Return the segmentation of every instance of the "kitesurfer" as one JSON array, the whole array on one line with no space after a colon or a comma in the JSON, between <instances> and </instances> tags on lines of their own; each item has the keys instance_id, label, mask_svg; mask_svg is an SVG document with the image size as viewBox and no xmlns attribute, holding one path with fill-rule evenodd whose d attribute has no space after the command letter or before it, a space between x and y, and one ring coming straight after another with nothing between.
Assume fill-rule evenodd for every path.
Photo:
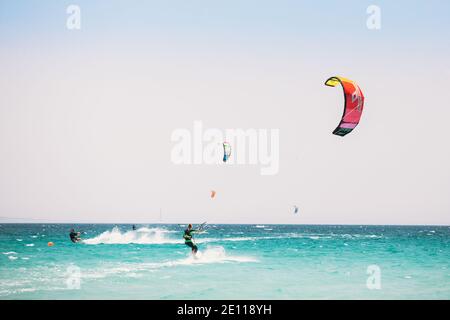
<instances>
[{"instance_id":1,"label":"kitesurfer","mask_svg":"<svg viewBox=\"0 0 450 320\"><path fill-rule=\"evenodd\" d=\"M133 223L132 230L135 231L136 229L136 227Z\"/></svg>"},{"instance_id":2,"label":"kitesurfer","mask_svg":"<svg viewBox=\"0 0 450 320\"><path fill-rule=\"evenodd\" d=\"M185 243L185 244L191 248L192 250L192 254L196 254L198 250L198 248L194 242L193 241L193 233L198 232L198 230L193 229L193 228L192 224L189 224L187 229L184 232L183 239L184 237Z\"/></svg>"},{"instance_id":3,"label":"kitesurfer","mask_svg":"<svg viewBox=\"0 0 450 320\"><path fill-rule=\"evenodd\" d=\"M82 233L78 232L74 232L76 231L72 228L70 231L70 238L73 243L76 243L80 241L81 240L80 235Z\"/></svg>"}]
</instances>

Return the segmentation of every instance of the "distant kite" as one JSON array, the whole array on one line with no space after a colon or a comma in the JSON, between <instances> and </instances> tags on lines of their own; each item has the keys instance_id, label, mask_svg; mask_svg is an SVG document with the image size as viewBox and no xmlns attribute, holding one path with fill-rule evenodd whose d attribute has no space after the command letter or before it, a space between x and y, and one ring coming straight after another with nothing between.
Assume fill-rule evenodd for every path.
<instances>
[{"instance_id":1,"label":"distant kite","mask_svg":"<svg viewBox=\"0 0 450 320\"><path fill-rule=\"evenodd\" d=\"M224 151L223 162L226 162L229 158L231 155L231 145L229 143L225 142L223 142L223 149Z\"/></svg>"},{"instance_id":2,"label":"distant kite","mask_svg":"<svg viewBox=\"0 0 450 320\"><path fill-rule=\"evenodd\" d=\"M361 90L358 85L351 80L341 77L334 76L329 78L325 83L325 85L333 87L340 83L343 88L345 101L344 104L344 112L341 120L337 128L333 132L334 135L344 136L352 131L358 124L360 120L362 114L364 103L364 96Z\"/></svg>"},{"instance_id":3,"label":"distant kite","mask_svg":"<svg viewBox=\"0 0 450 320\"><path fill-rule=\"evenodd\" d=\"M211 198L214 198L216 194L216 191L212 190L211 191Z\"/></svg>"}]
</instances>

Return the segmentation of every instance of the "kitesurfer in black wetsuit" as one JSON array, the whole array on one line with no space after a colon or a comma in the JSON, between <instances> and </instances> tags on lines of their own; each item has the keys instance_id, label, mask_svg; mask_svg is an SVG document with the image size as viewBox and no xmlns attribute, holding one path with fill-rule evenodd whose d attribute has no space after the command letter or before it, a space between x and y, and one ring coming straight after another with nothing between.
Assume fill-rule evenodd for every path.
<instances>
[{"instance_id":1,"label":"kitesurfer in black wetsuit","mask_svg":"<svg viewBox=\"0 0 450 320\"><path fill-rule=\"evenodd\" d=\"M197 230L193 229L192 224L189 224L187 229L184 231L184 235L183 237L185 241L185 244L191 248L194 255L197 253L198 249L198 248L194 242L193 241L193 235L191 235L199 230Z\"/></svg>"},{"instance_id":2,"label":"kitesurfer in black wetsuit","mask_svg":"<svg viewBox=\"0 0 450 320\"><path fill-rule=\"evenodd\" d=\"M73 229L71 229L70 232L70 238L73 243L79 242L81 240L80 238L80 234L82 233L78 232L74 232L76 231Z\"/></svg>"}]
</instances>

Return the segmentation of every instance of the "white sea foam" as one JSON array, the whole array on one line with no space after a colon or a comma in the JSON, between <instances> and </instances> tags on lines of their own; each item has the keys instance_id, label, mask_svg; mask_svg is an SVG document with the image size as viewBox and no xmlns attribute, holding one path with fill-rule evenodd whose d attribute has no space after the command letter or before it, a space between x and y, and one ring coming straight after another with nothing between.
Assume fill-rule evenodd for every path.
<instances>
[{"instance_id":1,"label":"white sea foam","mask_svg":"<svg viewBox=\"0 0 450 320\"><path fill-rule=\"evenodd\" d=\"M186 259L178 260L173 262L173 265L180 265L203 264L215 263L238 262L257 262L258 260L252 257L244 256L239 256L227 255L224 248L221 246L209 246L203 251L198 251L196 255L194 256L190 254Z\"/></svg>"},{"instance_id":2,"label":"white sea foam","mask_svg":"<svg viewBox=\"0 0 450 320\"><path fill-rule=\"evenodd\" d=\"M226 254L225 249L220 246L209 246L205 249L197 252L196 256L193 256L190 252L186 258L159 262L129 264L122 264L118 266L109 267L105 266L100 269L86 270L83 270L82 278L103 278L114 275L122 275L128 277L139 277L143 276L138 272L154 272L159 269L176 267L179 266L183 266L207 264L222 263L238 263L259 262L256 258L247 256L231 255Z\"/></svg>"},{"instance_id":3,"label":"white sea foam","mask_svg":"<svg viewBox=\"0 0 450 320\"><path fill-rule=\"evenodd\" d=\"M181 266L203 264L224 263L239 262L237 263L254 262L258 262L258 260L253 257L232 255L227 255L224 248L221 246L208 246L206 249L198 251L194 257L189 251L187 258L153 263L142 263L134 265L127 265L110 269L105 273L117 273L143 271L149 271L163 268Z\"/></svg>"},{"instance_id":4,"label":"white sea foam","mask_svg":"<svg viewBox=\"0 0 450 320\"><path fill-rule=\"evenodd\" d=\"M117 226L110 230L106 231L95 237L84 240L83 243L91 245L104 244L153 244L157 245L166 244L183 244L182 231L164 229L159 227L155 228L142 227L135 231L130 230L122 232ZM367 238L381 238L381 236L375 235L326 234L309 234L287 233L270 236L258 236L224 237L217 238L213 237L207 237L199 235L195 238L195 242L199 244L205 243L224 242L252 241L276 239L287 239L308 238L312 240L318 240L334 238L344 238L348 239ZM266 227L257 225L256 227Z\"/></svg>"},{"instance_id":5,"label":"white sea foam","mask_svg":"<svg viewBox=\"0 0 450 320\"><path fill-rule=\"evenodd\" d=\"M32 247L35 245L32 243L30 244L29 244L24 245L28 247Z\"/></svg>"},{"instance_id":6,"label":"white sea foam","mask_svg":"<svg viewBox=\"0 0 450 320\"><path fill-rule=\"evenodd\" d=\"M121 232L118 227L114 227L112 230L104 232L96 237L84 240L83 243L91 245L104 244L183 244L184 242L181 236L182 232L180 231L168 230L160 228L142 228L132 231ZM259 239L272 238L270 237L241 237L219 238L209 238L199 237L195 239L196 243L220 242L227 241L255 241ZM173 233L180 235L175 238L170 236Z\"/></svg>"},{"instance_id":7,"label":"white sea foam","mask_svg":"<svg viewBox=\"0 0 450 320\"><path fill-rule=\"evenodd\" d=\"M83 241L86 244L94 245L99 244L154 244L183 243L182 239L177 239L169 238L168 234L176 232L178 231L172 231L160 228L148 228L144 227L137 230L131 231L121 232L118 227L114 227L111 231L106 231L99 235L93 238L87 239Z\"/></svg>"},{"instance_id":8,"label":"white sea foam","mask_svg":"<svg viewBox=\"0 0 450 320\"><path fill-rule=\"evenodd\" d=\"M160 231L166 233L179 233L179 231L173 230L169 230L162 228L157 228L159 227L154 228L142 227L136 230L134 230L138 233L149 233L157 231Z\"/></svg>"},{"instance_id":9,"label":"white sea foam","mask_svg":"<svg viewBox=\"0 0 450 320\"><path fill-rule=\"evenodd\" d=\"M3 252L3 254L8 255L13 255L18 254L16 252L12 251L8 252Z\"/></svg>"}]
</instances>

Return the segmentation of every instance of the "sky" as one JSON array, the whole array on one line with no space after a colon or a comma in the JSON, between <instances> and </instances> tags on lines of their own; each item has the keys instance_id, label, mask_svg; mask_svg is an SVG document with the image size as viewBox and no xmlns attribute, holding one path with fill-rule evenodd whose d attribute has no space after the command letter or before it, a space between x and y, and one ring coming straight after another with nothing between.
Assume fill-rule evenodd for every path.
<instances>
[{"instance_id":1,"label":"sky","mask_svg":"<svg viewBox=\"0 0 450 320\"><path fill-rule=\"evenodd\" d=\"M448 81L450 77L449 1L205 1L104 1L0 0L0 221L175 223L197 222L228 223L361 224L450 224L450 157L448 125L450 118ZM279 171L272 175L261 175L260 166L253 164L175 164L170 157L175 144L171 138L174 131L184 129L193 132L194 122L199 120L205 129L279 130ZM341 89L324 86L325 79L338 74L359 83L366 98L361 122L353 132L343 138L332 134L342 115L343 101ZM67 28L69 4L80 7L81 28L73 30ZM380 8L380 29L369 29L367 8L373 4ZM299 214L293 215L293 205L299 206ZM209 198L211 189L218 193L214 199Z\"/></svg>"}]
</instances>

